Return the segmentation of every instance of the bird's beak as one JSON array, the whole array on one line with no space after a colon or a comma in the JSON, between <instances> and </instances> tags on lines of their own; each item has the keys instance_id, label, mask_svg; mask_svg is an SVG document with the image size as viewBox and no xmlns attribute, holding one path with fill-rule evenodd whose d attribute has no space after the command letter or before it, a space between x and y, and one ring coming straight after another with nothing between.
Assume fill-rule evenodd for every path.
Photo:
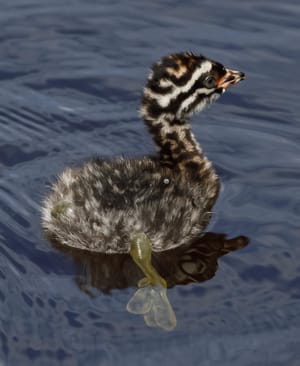
<instances>
[{"instance_id":1,"label":"bird's beak","mask_svg":"<svg viewBox=\"0 0 300 366\"><path fill-rule=\"evenodd\" d=\"M225 75L220 78L217 82L217 87L226 90L229 86L234 85L241 81L241 80L245 79L245 74L242 72L237 71L228 69L225 69L226 71Z\"/></svg>"}]
</instances>

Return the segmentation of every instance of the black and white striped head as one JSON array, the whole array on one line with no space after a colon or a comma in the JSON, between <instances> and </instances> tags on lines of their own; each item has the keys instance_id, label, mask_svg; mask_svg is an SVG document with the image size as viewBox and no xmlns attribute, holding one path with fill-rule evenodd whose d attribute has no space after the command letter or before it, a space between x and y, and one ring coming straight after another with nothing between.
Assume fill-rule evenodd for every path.
<instances>
[{"instance_id":1,"label":"black and white striped head","mask_svg":"<svg viewBox=\"0 0 300 366\"><path fill-rule=\"evenodd\" d=\"M184 120L191 116L194 113L200 111L217 99L228 87L237 83L245 77L244 73L227 69L222 65L201 55L195 55L191 53L179 53L177 54L171 54L163 58L152 67L144 92L141 109L141 113L145 119L151 120L155 120L159 118L163 115L171 119Z\"/></svg>"}]
</instances>

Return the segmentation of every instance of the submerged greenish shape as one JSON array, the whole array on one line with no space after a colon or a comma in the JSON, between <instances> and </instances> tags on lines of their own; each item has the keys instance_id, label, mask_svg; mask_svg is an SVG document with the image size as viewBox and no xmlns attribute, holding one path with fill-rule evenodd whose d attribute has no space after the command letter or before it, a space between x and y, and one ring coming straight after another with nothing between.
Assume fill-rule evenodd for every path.
<instances>
[{"instance_id":1,"label":"submerged greenish shape","mask_svg":"<svg viewBox=\"0 0 300 366\"><path fill-rule=\"evenodd\" d=\"M127 305L127 310L131 313L144 315L145 323L150 327L159 327L165 330L170 331L176 327L177 322L175 314L167 297L167 284L164 278L161 277L152 265L151 260L152 247L151 242L147 236L143 233L139 233L132 235L131 240L130 253L133 259L143 272L147 276L140 280L138 284L139 289L135 293L129 301Z\"/></svg>"},{"instance_id":2,"label":"submerged greenish shape","mask_svg":"<svg viewBox=\"0 0 300 366\"><path fill-rule=\"evenodd\" d=\"M142 270L146 277L139 282L138 286L143 287L147 285L155 285L159 283L165 288L167 287L167 283L157 272L152 265L151 260L152 246L151 242L147 236L143 233L136 233L131 236L130 249L130 254L133 259L138 266Z\"/></svg>"},{"instance_id":3,"label":"submerged greenish shape","mask_svg":"<svg viewBox=\"0 0 300 366\"><path fill-rule=\"evenodd\" d=\"M150 327L156 327L161 328L167 331L171 331L176 327L177 323L176 317L171 305L167 297L167 289L163 287L159 282L156 286L148 285L142 288L138 289L129 301L127 305L127 311L134 314L139 314L144 316L145 323Z\"/></svg>"}]
</instances>

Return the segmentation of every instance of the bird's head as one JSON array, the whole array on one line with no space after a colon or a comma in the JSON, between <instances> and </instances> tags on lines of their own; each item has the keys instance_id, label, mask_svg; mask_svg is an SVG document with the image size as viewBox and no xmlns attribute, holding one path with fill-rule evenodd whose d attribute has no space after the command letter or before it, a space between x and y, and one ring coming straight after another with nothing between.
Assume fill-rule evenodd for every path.
<instances>
[{"instance_id":1,"label":"bird's head","mask_svg":"<svg viewBox=\"0 0 300 366\"><path fill-rule=\"evenodd\" d=\"M229 87L236 84L246 77L243 72L227 69L221 64L205 57L201 55L195 55L191 53L178 53L165 56L153 66L149 75L142 100L141 111L142 116L148 120L153 120L160 119L162 115L171 120L183 121L187 119L194 113L202 110L218 98Z\"/></svg>"}]
</instances>

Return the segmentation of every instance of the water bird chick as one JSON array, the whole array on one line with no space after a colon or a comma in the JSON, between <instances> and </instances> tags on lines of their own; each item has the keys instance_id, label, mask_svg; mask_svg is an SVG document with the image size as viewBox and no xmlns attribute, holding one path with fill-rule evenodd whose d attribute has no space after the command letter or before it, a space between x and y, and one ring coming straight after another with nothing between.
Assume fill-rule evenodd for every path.
<instances>
[{"instance_id":1,"label":"water bird chick","mask_svg":"<svg viewBox=\"0 0 300 366\"><path fill-rule=\"evenodd\" d=\"M109 160L99 159L91 160L81 167L72 169L68 168L62 173L44 202L42 213L42 224L47 234L64 245L92 251L108 253L138 253L139 256L144 254L149 260L149 251L140 248L137 243L145 243L150 246L150 251L162 251L174 248L190 242L203 231L209 220L211 210L219 192L219 180L211 164L203 153L191 130L189 121L193 113L200 111L217 99L228 87L237 83L245 77L243 73L227 69L219 63L202 56L189 53L179 53L165 56L153 66L144 89L141 105L141 114L158 149L158 155L154 157L144 157L140 159L130 159L118 158ZM158 276L150 276L145 272L149 283ZM160 284L166 286L162 278Z\"/></svg>"}]
</instances>

